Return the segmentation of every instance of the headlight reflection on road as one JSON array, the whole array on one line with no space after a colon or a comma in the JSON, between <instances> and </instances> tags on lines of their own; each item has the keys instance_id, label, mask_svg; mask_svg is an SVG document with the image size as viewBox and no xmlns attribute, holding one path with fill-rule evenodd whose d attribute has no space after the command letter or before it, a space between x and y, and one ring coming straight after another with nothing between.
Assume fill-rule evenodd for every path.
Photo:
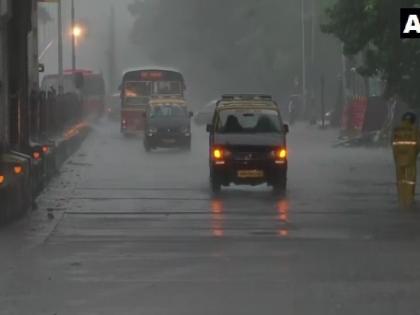
<instances>
[{"instance_id":1,"label":"headlight reflection on road","mask_svg":"<svg viewBox=\"0 0 420 315\"><path fill-rule=\"evenodd\" d=\"M212 221L211 225L212 229L212 235L215 237L222 237L225 235L224 226L224 206L222 201L221 200L213 199L211 203L212 217Z\"/></svg>"},{"instance_id":2,"label":"headlight reflection on road","mask_svg":"<svg viewBox=\"0 0 420 315\"><path fill-rule=\"evenodd\" d=\"M289 235L289 230L287 225L289 220L289 201L286 199L281 199L277 204L278 219L279 221L278 225L279 227L277 231L277 235L280 237L288 237Z\"/></svg>"}]
</instances>

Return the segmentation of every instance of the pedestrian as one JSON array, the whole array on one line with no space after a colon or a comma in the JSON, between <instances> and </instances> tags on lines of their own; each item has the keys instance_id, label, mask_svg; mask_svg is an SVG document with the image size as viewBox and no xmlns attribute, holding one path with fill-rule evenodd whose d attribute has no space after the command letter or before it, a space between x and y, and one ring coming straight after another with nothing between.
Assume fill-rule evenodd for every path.
<instances>
[{"instance_id":1,"label":"pedestrian","mask_svg":"<svg viewBox=\"0 0 420 315\"><path fill-rule=\"evenodd\" d=\"M396 169L398 193L401 204L404 208L409 208L413 206L415 197L416 179L416 167L417 157L420 147L420 132L416 125L417 116L413 112L408 112L403 115L401 124L395 128L393 138L393 149Z\"/></svg>"}]
</instances>

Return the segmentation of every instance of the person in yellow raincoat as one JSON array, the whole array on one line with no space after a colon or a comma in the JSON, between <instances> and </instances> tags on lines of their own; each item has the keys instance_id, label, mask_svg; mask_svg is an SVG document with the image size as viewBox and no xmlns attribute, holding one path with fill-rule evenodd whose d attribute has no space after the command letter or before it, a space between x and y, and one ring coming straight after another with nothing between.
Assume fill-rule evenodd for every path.
<instances>
[{"instance_id":1,"label":"person in yellow raincoat","mask_svg":"<svg viewBox=\"0 0 420 315\"><path fill-rule=\"evenodd\" d=\"M409 112L403 115L401 125L395 128L393 138L393 149L396 168L398 191L400 201L402 206L406 208L413 206L415 197L416 180L417 170L416 166L417 156L420 150L420 132L416 125L416 114Z\"/></svg>"}]
</instances>

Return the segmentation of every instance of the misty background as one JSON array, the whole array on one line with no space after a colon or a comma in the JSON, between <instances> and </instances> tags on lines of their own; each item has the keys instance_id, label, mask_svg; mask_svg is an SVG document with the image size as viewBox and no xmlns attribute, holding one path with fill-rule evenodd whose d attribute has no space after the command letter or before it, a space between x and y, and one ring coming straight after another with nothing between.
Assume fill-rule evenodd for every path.
<instances>
[{"instance_id":1,"label":"misty background","mask_svg":"<svg viewBox=\"0 0 420 315\"><path fill-rule=\"evenodd\" d=\"M108 93L113 94L117 89L118 84L114 83L109 69L115 68L116 83L124 69L132 67L154 65L174 67L183 72L186 77L189 97L194 107L199 107L226 92L263 92L272 94L284 105L291 94L301 93L302 71L302 39L301 2L294 0L105 0L76 0L76 19L86 27L87 32L77 47L77 60L78 68L92 69L103 72L108 84ZM333 107L337 97L341 67L341 55L339 43L331 37L322 33L319 26L323 18L323 1L305 0L306 68L308 79L308 93L314 96L314 110L320 106L321 77L325 76L327 109ZM55 41L42 60L46 65L46 73L57 73L56 19L57 9L55 4L42 4L42 8L51 17L51 21L43 19L40 26L40 52L51 40ZM70 1L63 1L64 62L65 68L70 68L71 59L70 36ZM114 45L115 60L110 67L109 52ZM112 7L115 11L115 27L112 22L111 15ZM114 44L110 36L113 27L115 34Z\"/></svg>"}]
</instances>

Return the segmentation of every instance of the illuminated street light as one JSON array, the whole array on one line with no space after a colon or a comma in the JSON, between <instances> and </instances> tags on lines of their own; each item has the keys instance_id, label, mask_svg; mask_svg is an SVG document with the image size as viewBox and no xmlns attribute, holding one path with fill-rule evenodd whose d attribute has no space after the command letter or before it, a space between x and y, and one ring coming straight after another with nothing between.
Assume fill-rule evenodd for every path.
<instances>
[{"instance_id":1,"label":"illuminated street light","mask_svg":"<svg viewBox=\"0 0 420 315\"><path fill-rule=\"evenodd\" d=\"M72 34L75 38L78 38L82 36L83 32L83 30L81 26L80 25L76 25L73 27Z\"/></svg>"}]
</instances>

